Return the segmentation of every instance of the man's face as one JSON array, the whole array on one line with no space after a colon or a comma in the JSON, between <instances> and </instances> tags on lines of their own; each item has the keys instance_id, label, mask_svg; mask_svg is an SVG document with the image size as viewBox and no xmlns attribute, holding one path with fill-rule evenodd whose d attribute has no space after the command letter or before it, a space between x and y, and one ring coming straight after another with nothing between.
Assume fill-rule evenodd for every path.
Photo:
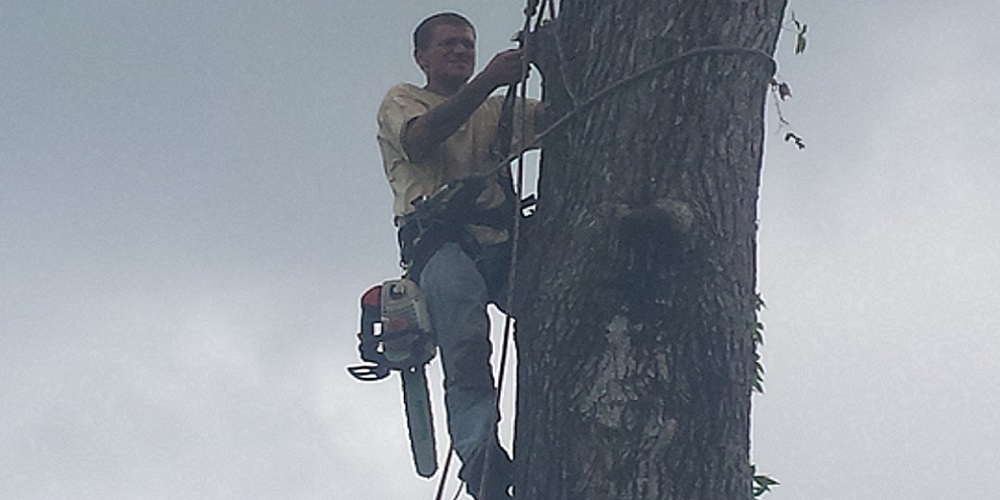
<instances>
[{"instance_id":1,"label":"man's face","mask_svg":"<svg viewBox=\"0 0 1000 500\"><path fill-rule=\"evenodd\" d=\"M475 34L472 28L464 25L440 24L432 27L432 38L425 48L415 50L415 57L418 64L426 74L429 82L465 83L473 74L475 67Z\"/></svg>"}]
</instances>

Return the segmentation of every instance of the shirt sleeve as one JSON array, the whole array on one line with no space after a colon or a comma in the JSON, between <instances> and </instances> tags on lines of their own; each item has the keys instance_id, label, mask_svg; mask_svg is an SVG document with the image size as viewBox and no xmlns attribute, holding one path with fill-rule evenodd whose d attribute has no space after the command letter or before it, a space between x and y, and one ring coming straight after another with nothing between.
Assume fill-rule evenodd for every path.
<instances>
[{"instance_id":1,"label":"shirt sleeve","mask_svg":"<svg viewBox=\"0 0 1000 500\"><path fill-rule=\"evenodd\" d=\"M416 87L403 83L391 88L381 103L378 114L378 142L383 162L383 168L394 197L393 211L396 216L401 216L413 211L412 200L430 194L438 183L440 174L424 160L420 165L411 162L402 145L402 135L407 124L433 107L433 103Z\"/></svg>"},{"instance_id":2,"label":"shirt sleeve","mask_svg":"<svg viewBox=\"0 0 1000 500\"><path fill-rule=\"evenodd\" d=\"M384 150L390 153L394 160L401 160L409 163L410 160L406 154L402 144L402 133L410 122L430 109L429 104L410 92L402 85L397 85L391 89L384 98L379 110L378 117L379 130L378 139ZM385 158L386 173L391 172L390 158Z\"/></svg>"}]
</instances>

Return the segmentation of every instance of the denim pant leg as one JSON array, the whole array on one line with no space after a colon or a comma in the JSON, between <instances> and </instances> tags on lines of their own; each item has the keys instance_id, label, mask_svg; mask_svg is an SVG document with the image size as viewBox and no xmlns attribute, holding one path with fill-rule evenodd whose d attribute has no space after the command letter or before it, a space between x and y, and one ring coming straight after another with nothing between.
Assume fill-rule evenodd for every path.
<instances>
[{"instance_id":1,"label":"denim pant leg","mask_svg":"<svg viewBox=\"0 0 1000 500\"><path fill-rule=\"evenodd\" d=\"M487 296L486 285L475 264L456 243L445 243L428 261L420 275L420 286L425 296L440 349L445 377L445 399L452 445L464 463L484 444L493 442L498 413L490 356L492 349L489 336L489 320L486 310Z\"/></svg>"}]
</instances>

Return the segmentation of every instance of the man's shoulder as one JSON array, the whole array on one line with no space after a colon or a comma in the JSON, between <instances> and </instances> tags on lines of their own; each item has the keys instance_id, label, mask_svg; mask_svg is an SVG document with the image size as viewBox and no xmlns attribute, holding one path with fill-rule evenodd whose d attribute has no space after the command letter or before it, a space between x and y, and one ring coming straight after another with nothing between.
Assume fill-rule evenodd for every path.
<instances>
[{"instance_id":1,"label":"man's shoulder","mask_svg":"<svg viewBox=\"0 0 1000 500\"><path fill-rule=\"evenodd\" d=\"M441 99L434 94L422 88L410 83L403 82L392 86L386 93L381 103L380 110L380 114L388 112L398 112L393 110L425 110L429 109L439 104Z\"/></svg>"},{"instance_id":2,"label":"man's shoulder","mask_svg":"<svg viewBox=\"0 0 1000 500\"><path fill-rule=\"evenodd\" d=\"M415 93L421 89L412 84L407 82L400 82L391 86L386 93L386 95L405 94L410 94Z\"/></svg>"},{"instance_id":3,"label":"man's shoulder","mask_svg":"<svg viewBox=\"0 0 1000 500\"><path fill-rule=\"evenodd\" d=\"M394 85L387 90L385 97L386 100L399 98L423 101L433 101L436 95L414 84L406 82L402 82Z\"/></svg>"}]
</instances>

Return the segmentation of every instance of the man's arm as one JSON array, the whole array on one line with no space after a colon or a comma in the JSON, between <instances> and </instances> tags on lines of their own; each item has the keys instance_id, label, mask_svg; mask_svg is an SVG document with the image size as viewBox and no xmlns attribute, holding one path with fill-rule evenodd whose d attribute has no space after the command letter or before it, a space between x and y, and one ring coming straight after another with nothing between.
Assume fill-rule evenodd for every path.
<instances>
[{"instance_id":1,"label":"man's arm","mask_svg":"<svg viewBox=\"0 0 1000 500\"><path fill-rule=\"evenodd\" d=\"M475 110L500 86L520 81L522 65L520 50L509 50L497 54L482 72L477 75L446 101L414 119L404 126L402 134L402 145L410 160L416 162L426 157L437 146L447 139L467 121Z\"/></svg>"}]
</instances>

